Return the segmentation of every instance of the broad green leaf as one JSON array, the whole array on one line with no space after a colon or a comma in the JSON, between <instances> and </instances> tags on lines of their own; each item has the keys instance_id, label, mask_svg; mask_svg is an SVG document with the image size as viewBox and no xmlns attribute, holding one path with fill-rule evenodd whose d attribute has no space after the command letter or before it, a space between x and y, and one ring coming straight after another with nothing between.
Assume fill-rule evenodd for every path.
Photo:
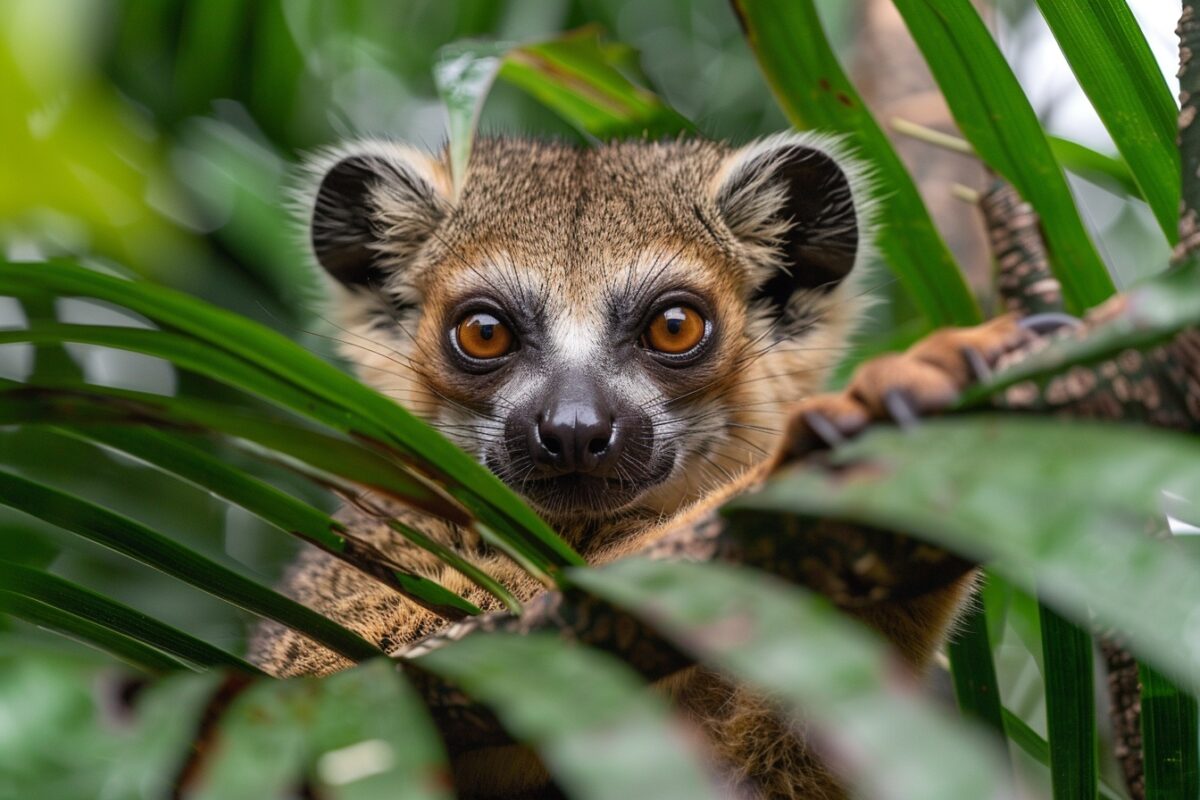
<instances>
[{"instance_id":1,"label":"broad green leaf","mask_svg":"<svg viewBox=\"0 0 1200 800\"><path fill-rule=\"evenodd\" d=\"M353 433L362 440L397 451L411 466L442 485L486 524L479 528L495 544L542 574L567 564L581 564L583 560L491 472L403 408L379 394L275 332L249 320L168 289L143 282L121 280L63 262L0 265L0 294L20 297L32 291L65 296L81 296L107 301L140 313L160 325L196 338L239 358L350 414L355 427Z\"/></svg>"},{"instance_id":2,"label":"broad green leaf","mask_svg":"<svg viewBox=\"0 0 1200 800\"><path fill-rule=\"evenodd\" d=\"M535 749L553 776L572 798L583 800L626 800L644 798L688 800L718 796L706 780L707 769L701 764L680 727L672 723L664 700L613 657L548 635L519 636L496 634L466 637L416 658L413 663L461 687L467 694L492 708L511 735Z\"/></svg>"},{"instance_id":3,"label":"broad green leaf","mask_svg":"<svg viewBox=\"0 0 1200 800\"><path fill-rule=\"evenodd\" d=\"M1196 698L1182 691L1156 670L1144 664L1139 669L1141 688L1141 723L1146 800L1192 800L1200 795L1200 722L1198 718Z\"/></svg>"},{"instance_id":4,"label":"broad green leaf","mask_svg":"<svg viewBox=\"0 0 1200 800\"><path fill-rule=\"evenodd\" d=\"M1074 798L1095 798L1097 790L1097 766L1096 713L1094 699L1092 643L1089 633L1042 604L1040 610L1046 710L1052 785L1055 797Z\"/></svg>"},{"instance_id":5,"label":"broad green leaf","mask_svg":"<svg viewBox=\"0 0 1200 800\"><path fill-rule=\"evenodd\" d=\"M237 505L287 533L295 535L358 568L434 612L451 618L480 613L477 607L429 579L390 565L387 555L365 542L347 537L345 527L325 513L228 464L181 439L150 428L93 426L82 430L60 430L64 434L119 450L191 483Z\"/></svg>"},{"instance_id":6,"label":"broad green leaf","mask_svg":"<svg viewBox=\"0 0 1200 800\"><path fill-rule=\"evenodd\" d=\"M118 603L54 575L0 560L0 586L5 593L40 603L91 623L92 632L105 631L106 637L88 642L104 649L112 637L128 638L175 658L202 667L232 667L251 673L260 673L257 668L237 657L125 605ZM76 636L82 635L81 630L74 630Z\"/></svg>"},{"instance_id":7,"label":"broad green leaf","mask_svg":"<svg viewBox=\"0 0 1200 800\"><path fill-rule=\"evenodd\" d=\"M832 452L829 461L839 469L797 467L730 505L729 513L753 512L835 518L911 534L979 560L1025 588L1037 583L1041 599L1072 618L1086 620L1090 612L1122 633L1133 650L1190 688L1200 673L1200 642L1194 626L1195 609L1200 607L1200 561L1171 542L1153 541L1141 534L1148 519L1160 517L1163 490L1191 497L1200 483L1200 441L1150 429L1017 417L982 416L929 421L910 431L881 428Z\"/></svg>"},{"instance_id":8,"label":"broad green leaf","mask_svg":"<svg viewBox=\"0 0 1200 800\"><path fill-rule=\"evenodd\" d=\"M0 471L0 504L23 512L160 570L235 605L296 630L352 660L361 660L380 655L379 649L351 631L295 602L135 521L82 499L5 471Z\"/></svg>"},{"instance_id":9,"label":"broad green leaf","mask_svg":"<svg viewBox=\"0 0 1200 800\"><path fill-rule=\"evenodd\" d=\"M584 589L636 615L697 660L763 690L800 715L827 756L866 797L947 800L999 798L1010 796L998 756L978 732L937 712L897 678L901 668L882 641L832 607L826 600L758 573L724 565L626 560L599 570L571 570L570 579Z\"/></svg>"},{"instance_id":10,"label":"broad green leaf","mask_svg":"<svg viewBox=\"0 0 1200 800\"><path fill-rule=\"evenodd\" d=\"M966 0L894 0L896 5L928 64L962 132L983 160L1013 185L1039 214L1056 275L1062 284L1067 305L1076 312L1096 306L1114 292L1113 282L1083 225L1064 176L1033 109L976 10Z\"/></svg>"},{"instance_id":11,"label":"broad green leaf","mask_svg":"<svg viewBox=\"0 0 1200 800\"><path fill-rule=\"evenodd\" d=\"M979 322L980 311L946 245L935 228L912 179L884 133L850 83L823 32L813 0L734 0L733 5L748 41L781 107L795 127L848 134L848 141L871 166L877 183L884 189L879 196L880 229L877 242L889 264L915 304L933 326Z\"/></svg>"},{"instance_id":12,"label":"broad green leaf","mask_svg":"<svg viewBox=\"0 0 1200 800\"><path fill-rule=\"evenodd\" d=\"M1084 4L1074 0L1037 0L1038 7L1049 25L1075 75L1126 162L1169 242L1177 242L1180 187L1180 168L1176 137L1178 109L1148 44L1126 0L1101 0Z\"/></svg>"},{"instance_id":13,"label":"broad green leaf","mask_svg":"<svg viewBox=\"0 0 1200 800\"><path fill-rule=\"evenodd\" d=\"M39 626L47 628L99 648L139 669L152 673L158 673L187 670L188 665L141 642L95 622L84 615L76 614L55 605L0 587L0 613L8 614Z\"/></svg>"},{"instance_id":14,"label":"broad green leaf","mask_svg":"<svg viewBox=\"0 0 1200 800\"><path fill-rule=\"evenodd\" d=\"M105 797L142 799L170 797L173 784L178 777L184 756L195 743L196 736L214 693L230 679L230 673L213 670L200 674L178 673L162 677L145 686L134 698L132 728L124 730L113 744L113 750L102 774L102 780L93 785L77 783L77 794L56 796L96 796L102 784ZM116 738L110 722L100 733L109 739Z\"/></svg>"},{"instance_id":15,"label":"broad green leaf","mask_svg":"<svg viewBox=\"0 0 1200 800\"><path fill-rule=\"evenodd\" d=\"M216 747L204 764L190 796L200 800L256 800L291 796L307 782L330 800L439 800L451 798L449 773L441 743L421 703L388 661L377 661L321 679L307 678L257 684L236 700L223 719Z\"/></svg>"}]
</instances>

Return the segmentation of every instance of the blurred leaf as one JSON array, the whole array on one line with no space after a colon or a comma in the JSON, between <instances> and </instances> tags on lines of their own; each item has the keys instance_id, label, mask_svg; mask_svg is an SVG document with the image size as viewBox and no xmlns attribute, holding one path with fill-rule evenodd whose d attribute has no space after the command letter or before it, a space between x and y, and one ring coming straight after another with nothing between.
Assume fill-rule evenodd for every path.
<instances>
[{"instance_id":1,"label":"blurred leaf","mask_svg":"<svg viewBox=\"0 0 1200 800\"><path fill-rule=\"evenodd\" d=\"M1096 712L1094 698L1092 643L1090 635L1043 604L1040 609L1047 723L1052 784L1055 798L1095 798L1097 790L1097 765Z\"/></svg>"},{"instance_id":2,"label":"blurred leaf","mask_svg":"<svg viewBox=\"0 0 1200 800\"><path fill-rule=\"evenodd\" d=\"M1141 694L1141 724L1146 800L1193 800L1200 795L1200 720L1195 697L1183 692L1160 673L1147 665L1140 665Z\"/></svg>"},{"instance_id":3,"label":"blurred leaf","mask_svg":"<svg viewBox=\"0 0 1200 800\"><path fill-rule=\"evenodd\" d=\"M867 798L910 797L925 800L981 800L1010 796L999 760L982 736L934 711L897 678L902 669L884 643L832 607L824 598L812 595L763 574L717 564L677 563L626 559L599 570L572 570L569 578L586 590L635 614L677 646L707 664L760 689L802 717L830 763L837 766Z\"/></svg>"},{"instance_id":4,"label":"blurred leaf","mask_svg":"<svg viewBox=\"0 0 1200 800\"><path fill-rule=\"evenodd\" d=\"M932 221L909 174L883 132L844 73L824 33L812 0L734 0L733 4L748 41L780 105L796 127L849 134L848 141L871 166L875 182L887 190L878 196L879 218L886 223L878 231L878 244L891 268L931 326L978 323L981 315L958 267Z\"/></svg>"},{"instance_id":5,"label":"blurred leaf","mask_svg":"<svg viewBox=\"0 0 1200 800\"><path fill-rule=\"evenodd\" d=\"M305 678L259 683L239 697L224 716L219 740L195 788L188 796L201 800L255 800L296 796L302 785L311 785L322 796L337 800L448 800L452 795L449 775L440 741L422 705L388 661L377 661L321 679Z\"/></svg>"},{"instance_id":6,"label":"blurred leaf","mask_svg":"<svg viewBox=\"0 0 1200 800\"><path fill-rule=\"evenodd\" d=\"M1128 165L1169 242L1178 240L1180 166L1176 138L1178 109L1151 50L1126 0L1080 3L1075 0L1038 0L1037 4L1082 87Z\"/></svg>"},{"instance_id":7,"label":"blurred leaf","mask_svg":"<svg viewBox=\"0 0 1200 800\"><path fill-rule=\"evenodd\" d=\"M1069 189L1035 113L1007 63L973 6L960 0L895 0L895 4L925 57L959 127L983 160L1017 188L1040 216L1047 245L1068 306L1076 312L1096 306L1114 292L1114 284L1083 225Z\"/></svg>"},{"instance_id":8,"label":"blurred leaf","mask_svg":"<svg viewBox=\"0 0 1200 800\"><path fill-rule=\"evenodd\" d=\"M381 654L378 648L340 625L143 525L106 509L52 488L7 472L0 471L0 504L16 509L160 570L240 607L294 629L352 660L361 660Z\"/></svg>"},{"instance_id":9,"label":"blurred leaf","mask_svg":"<svg viewBox=\"0 0 1200 800\"><path fill-rule=\"evenodd\" d=\"M623 138L660 138L695 131L693 124L666 104L653 93L631 82L621 70L633 55L628 48L601 42L598 27L589 26L565 34L556 39L515 47L505 57L499 71L500 78L525 90L583 132L602 141Z\"/></svg>"},{"instance_id":10,"label":"blurred leaf","mask_svg":"<svg viewBox=\"0 0 1200 800\"><path fill-rule=\"evenodd\" d=\"M163 145L149 130L147 115L126 101L114 86L104 83L88 61L94 49L95 32L103 26L107 6L11 2L0 4L0 83L4 88L4 101L0 107L0 220L4 220L2 243L30 242L49 252L83 253L115 259L141 274L190 286L212 278L214 266L221 281L232 278L219 262L204 263L203 251L190 232L190 210L165 180L166 170Z\"/></svg>"},{"instance_id":11,"label":"blurred leaf","mask_svg":"<svg viewBox=\"0 0 1200 800\"><path fill-rule=\"evenodd\" d=\"M1150 540L1141 533L1148 519L1159 517L1163 491L1173 489L1187 497L1200 482L1200 443L1193 438L1148 429L1031 418L982 416L928 421L909 431L880 428L834 451L829 458L836 472L818 466L794 469L767 484L760 492L737 499L728 507L731 514L749 511L842 519L919 536L971 558L990 561L989 566L1023 587L1036 583L1044 600L1074 619L1088 619L1089 610L1128 639L1132 649L1188 686L1200 675L1200 646L1192 646L1195 608L1200 607L1200 586L1195 579L1200 562L1171 543Z\"/></svg>"},{"instance_id":12,"label":"blurred leaf","mask_svg":"<svg viewBox=\"0 0 1200 800\"><path fill-rule=\"evenodd\" d=\"M651 92L631 82L622 71L632 54L628 48L601 42L599 28L590 26L566 33L555 39L523 45L477 41L458 42L440 49L434 68L435 81L448 112L451 165L456 187L461 187L481 111L496 77L521 88L585 134L603 141L620 138L658 138L695 130L693 125Z\"/></svg>"},{"instance_id":13,"label":"blurred leaf","mask_svg":"<svg viewBox=\"0 0 1200 800\"><path fill-rule=\"evenodd\" d=\"M641 798L690 800L720 796L708 785L707 772L682 728L672 723L664 700L641 683L628 667L610 656L548 635L521 636L495 634L465 637L416 658L415 664L456 684L469 695L492 708L509 732L536 750L550 772L570 797L582 800L627 800Z\"/></svg>"},{"instance_id":14,"label":"blurred leaf","mask_svg":"<svg viewBox=\"0 0 1200 800\"><path fill-rule=\"evenodd\" d=\"M200 667L226 666L252 673L260 672L257 668L237 657L161 622L141 612L113 601L56 576L0 560L0 592L39 603L88 622L87 633L104 634L100 639L88 639L89 643L107 650L109 643L115 643L118 649L111 651L119 657L126 638ZM78 628L64 632L82 637L85 629Z\"/></svg>"}]
</instances>

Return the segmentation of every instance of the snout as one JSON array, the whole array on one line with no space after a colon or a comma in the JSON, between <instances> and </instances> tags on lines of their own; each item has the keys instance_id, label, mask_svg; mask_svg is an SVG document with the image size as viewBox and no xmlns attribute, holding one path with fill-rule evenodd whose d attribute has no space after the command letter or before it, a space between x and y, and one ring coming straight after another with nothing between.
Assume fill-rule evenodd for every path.
<instances>
[{"instance_id":1,"label":"snout","mask_svg":"<svg viewBox=\"0 0 1200 800\"><path fill-rule=\"evenodd\" d=\"M529 453L541 474L550 475L578 473L603 477L613 474L621 459L632 428L638 426L637 418L631 415L618 415L602 390L594 386L582 391L570 391L570 387L562 387L568 391L554 391L544 401L543 405L526 424Z\"/></svg>"},{"instance_id":2,"label":"snout","mask_svg":"<svg viewBox=\"0 0 1200 800\"><path fill-rule=\"evenodd\" d=\"M509 463L527 465L522 469L503 470L515 488L546 512L575 514L606 513L627 505L664 477L655 457L648 416L601 380L581 372L557 375L541 394L508 418Z\"/></svg>"}]
</instances>

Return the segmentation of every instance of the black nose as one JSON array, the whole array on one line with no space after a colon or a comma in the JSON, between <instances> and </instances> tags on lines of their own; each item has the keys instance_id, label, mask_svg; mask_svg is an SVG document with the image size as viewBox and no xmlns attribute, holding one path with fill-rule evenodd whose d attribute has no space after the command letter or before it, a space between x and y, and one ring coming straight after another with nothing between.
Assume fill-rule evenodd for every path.
<instances>
[{"instance_id":1,"label":"black nose","mask_svg":"<svg viewBox=\"0 0 1200 800\"><path fill-rule=\"evenodd\" d=\"M551 393L531 427L530 449L537 463L561 472L604 473L617 463L624 438L615 422L615 416L601 389L590 381L568 380Z\"/></svg>"}]
</instances>

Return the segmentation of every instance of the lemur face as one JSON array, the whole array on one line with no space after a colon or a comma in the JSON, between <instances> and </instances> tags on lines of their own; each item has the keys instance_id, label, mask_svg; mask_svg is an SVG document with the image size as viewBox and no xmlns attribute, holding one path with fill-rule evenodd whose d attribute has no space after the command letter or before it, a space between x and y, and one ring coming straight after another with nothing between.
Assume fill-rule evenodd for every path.
<instances>
[{"instance_id":1,"label":"lemur face","mask_svg":"<svg viewBox=\"0 0 1200 800\"><path fill-rule=\"evenodd\" d=\"M392 144L364 143L333 152L315 167L320 183L311 201L311 241L318 261L337 282L336 310L345 352L358 366L363 380L410 408L478 458L552 521L564 526L587 518L672 512L765 455L783 419L783 407L816 389L840 355L859 304L845 280L865 250L855 170L827 140L780 135L735 151L706 141L611 144L588 150L511 138L478 141L460 193L453 194L445 161Z\"/></svg>"}]
</instances>

